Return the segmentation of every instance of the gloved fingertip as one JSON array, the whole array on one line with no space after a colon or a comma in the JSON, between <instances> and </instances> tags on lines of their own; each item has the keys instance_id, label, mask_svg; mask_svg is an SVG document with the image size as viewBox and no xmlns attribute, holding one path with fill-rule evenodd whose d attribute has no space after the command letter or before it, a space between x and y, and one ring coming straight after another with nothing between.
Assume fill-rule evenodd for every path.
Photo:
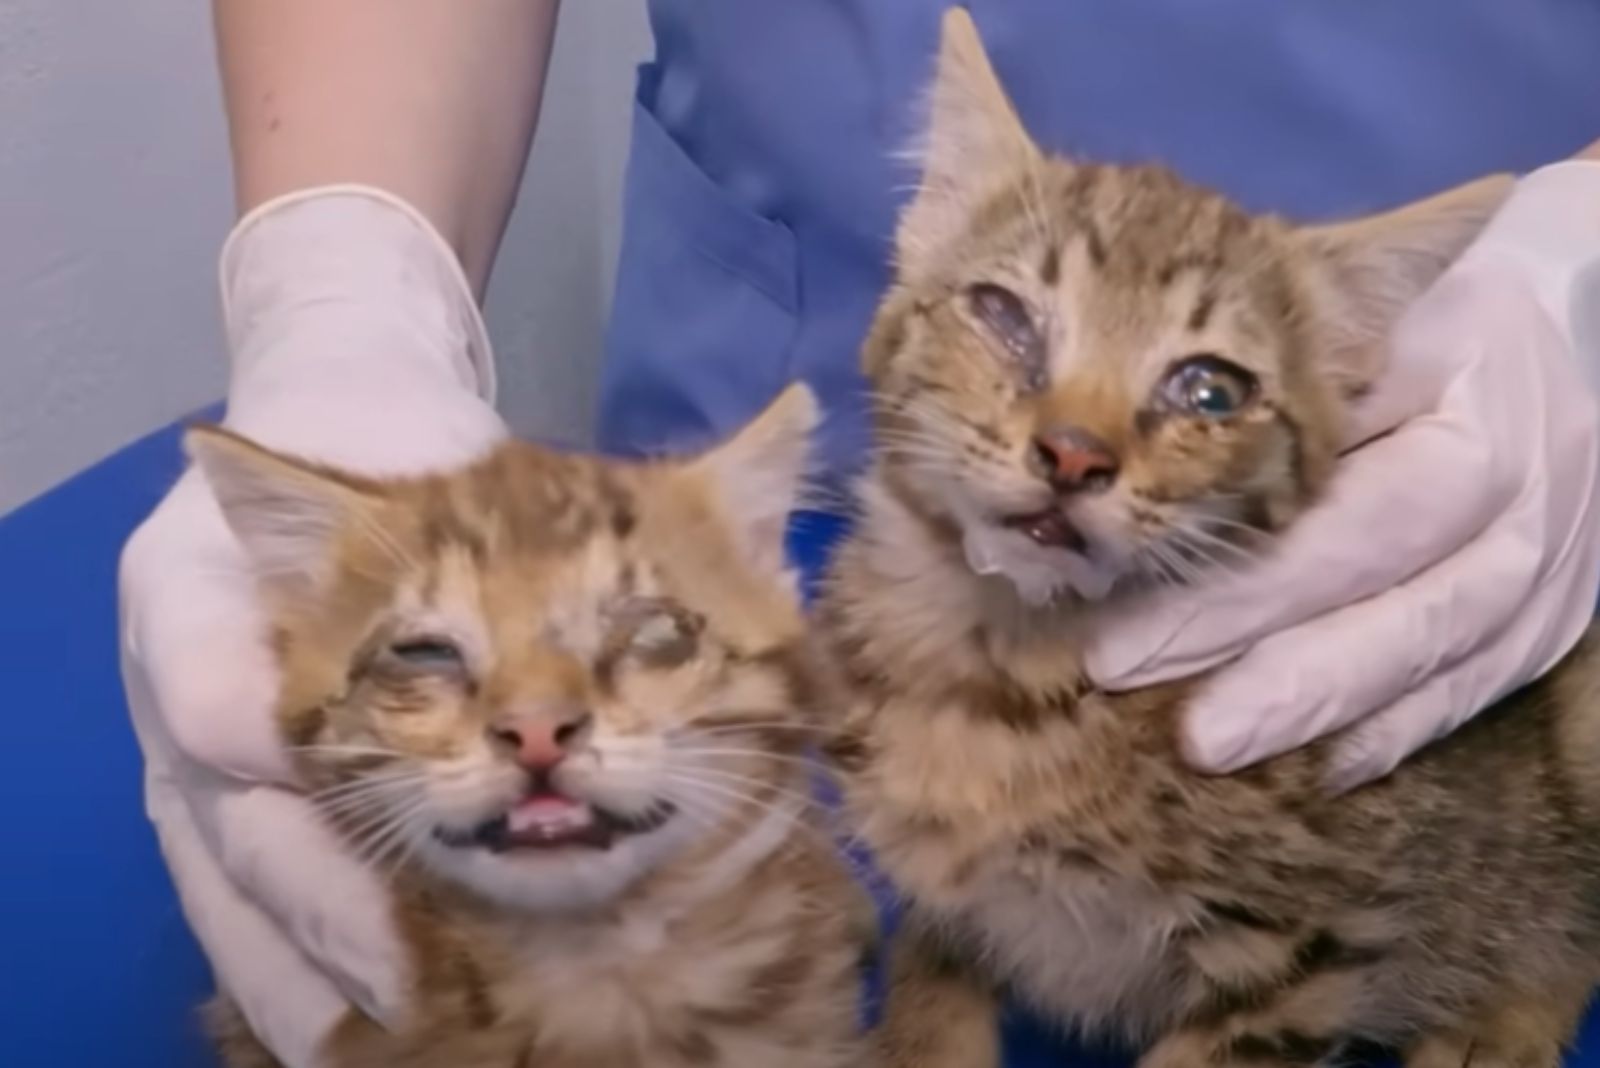
<instances>
[{"instance_id":1,"label":"gloved fingertip","mask_svg":"<svg viewBox=\"0 0 1600 1068\"><path fill-rule=\"evenodd\" d=\"M1198 612L1195 607L1175 598L1169 600L1148 602L1137 608L1116 613L1100 621L1095 634L1084 653L1084 670L1100 688L1112 691L1121 691L1162 682L1194 670L1187 657L1173 647Z\"/></svg>"},{"instance_id":2,"label":"gloved fingertip","mask_svg":"<svg viewBox=\"0 0 1600 1068\"><path fill-rule=\"evenodd\" d=\"M1084 653L1083 671L1097 688L1110 692L1119 692L1138 687L1139 682L1133 673L1141 657L1130 656L1125 646L1094 645Z\"/></svg>"},{"instance_id":3,"label":"gloved fingertip","mask_svg":"<svg viewBox=\"0 0 1600 1068\"><path fill-rule=\"evenodd\" d=\"M1239 732L1237 716L1222 714L1205 703L1198 702L1185 713L1183 728L1180 733L1180 748L1183 759L1194 771L1210 775L1226 775L1239 771L1255 762L1250 752L1251 732Z\"/></svg>"},{"instance_id":4,"label":"gloved fingertip","mask_svg":"<svg viewBox=\"0 0 1600 1068\"><path fill-rule=\"evenodd\" d=\"M1371 744L1363 735L1358 734L1337 745L1323 777L1324 788L1331 796L1338 797L1384 777L1396 767L1398 762L1384 756L1382 747Z\"/></svg>"}]
</instances>

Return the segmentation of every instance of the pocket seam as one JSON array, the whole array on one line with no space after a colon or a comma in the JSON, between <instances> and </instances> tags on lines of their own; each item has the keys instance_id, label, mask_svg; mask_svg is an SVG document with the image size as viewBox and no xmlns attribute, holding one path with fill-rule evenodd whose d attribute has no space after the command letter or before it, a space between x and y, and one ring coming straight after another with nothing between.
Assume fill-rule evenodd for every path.
<instances>
[{"instance_id":1,"label":"pocket seam","mask_svg":"<svg viewBox=\"0 0 1600 1068\"><path fill-rule=\"evenodd\" d=\"M672 137L642 100L634 100L636 130L633 147L641 156L633 165L649 168L653 181L635 183L640 193L658 203L645 206L656 222L676 231L699 255L757 291L790 315L798 315L798 281L797 246L793 232L782 222L743 206L705 172Z\"/></svg>"}]
</instances>

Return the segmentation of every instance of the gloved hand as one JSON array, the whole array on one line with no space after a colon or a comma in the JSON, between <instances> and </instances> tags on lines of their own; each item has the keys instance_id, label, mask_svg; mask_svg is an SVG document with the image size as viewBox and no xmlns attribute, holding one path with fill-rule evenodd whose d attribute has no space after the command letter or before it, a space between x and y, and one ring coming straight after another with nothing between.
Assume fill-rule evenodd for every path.
<instances>
[{"instance_id":1,"label":"gloved hand","mask_svg":"<svg viewBox=\"0 0 1600 1068\"><path fill-rule=\"evenodd\" d=\"M1600 582L1600 423L1595 390L1600 374L1600 162L1564 162L1527 175L1477 242L1403 318L1394 336L1390 369L1356 416L1351 445L1325 499L1290 530L1267 561L1202 592L1155 596L1119 614L1090 653L1087 669L1098 684L1116 691L1183 676L1227 663L1199 694L1187 721L1186 741L1192 761L1205 771L1230 772L1348 727L1335 750L1332 786L1340 790L1383 776L1411 753L1548 669L1571 649L1594 615Z\"/></svg>"},{"instance_id":2,"label":"gloved hand","mask_svg":"<svg viewBox=\"0 0 1600 1068\"><path fill-rule=\"evenodd\" d=\"M378 878L341 849L294 784L271 720L277 685L250 574L201 474L191 469L130 540L121 565L123 671L136 731L145 756L147 806L191 924L223 985L277 1056L292 1068L314 1065L322 1037L352 1003L380 1020L394 1020L404 1001L406 969ZM482 322L454 254L426 221L403 203L376 190L340 186L301 193L265 205L239 223L221 256L224 314L232 365L226 424L265 444L375 475L413 473L468 461L505 435L492 406L492 359Z\"/></svg>"}]
</instances>

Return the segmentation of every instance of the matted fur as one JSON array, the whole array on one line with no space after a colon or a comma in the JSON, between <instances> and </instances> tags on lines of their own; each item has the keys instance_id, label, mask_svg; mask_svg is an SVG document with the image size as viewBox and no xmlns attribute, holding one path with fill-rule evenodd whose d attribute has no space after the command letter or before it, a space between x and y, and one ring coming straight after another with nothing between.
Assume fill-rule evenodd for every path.
<instances>
[{"instance_id":1,"label":"matted fur","mask_svg":"<svg viewBox=\"0 0 1600 1068\"><path fill-rule=\"evenodd\" d=\"M880 447L862 492L862 517L831 572L821 622L855 693L840 756L858 829L910 903L911 935L899 947L887 1042L896 1066L971 1068L995 1064L994 995L1007 988L1065 1028L1147 1044L1144 1068L1320 1064L1365 1041L1408 1046L1412 1066L1553 1067L1600 972L1600 659L1588 641L1543 681L1486 712L1382 781L1337 798L1324 787L1325 742L1231 777L1204 777L1185 766L1177 727L1190 683L1118 696L1095 692L1076 653L1100 612L1158 581L1206 582L1207 571L1270 548L1270 537L1317 496L1341 443L1344 406L1376 373L1393 319L1468 243L1508 187L1497 178L1375 220L1313 230L1254 216L1157 168L1078 165L1046 155L1029 141L988 65L969 17L948 15L926 151L925 183L901 222L897 284L882 305L864 357L879 401ZM1251 401L1218 418L1164 406L1159 385L1176 360L1214 353L1253 373ZM1118 469L1092 485L1052 491L1029 454L1037 434L1089 433ZM1040 509L1060 509L1081 537L1081 554L1033 546L1001 521ZM1038 336L996 334L969 287L1003 284L1027 310ZM974 540L1000 538L995 575L974 573ZM1077 570L1048 571L1056 557L1077 556Z\"/></svg>"},{"instance_id":2,"label":"matted fur","mask_svg":"<svg viewBox=\"0 0 1600 1068\"><path fill-rule=\"evenodd\" d=\"M371 482L292 461L214 431L191 435L190 446L263 580L283 679L278 721L316 800L357 851L392 879L394 915L412 963L408 1016L391 1032L353 1013L327 1043L332 1068L702 1068L707 1065L854 1068L867 1063L858 1030L859 964L873 937L873 913L810 808L806 745L815 738L825 691L781 552L782 525L802 473L815 404L798 388L732 442L692 462L632 467L509 443L463 472L399 482ZM589 711L593 720L550 779L560 790L638 824L604 851L583 846L492 851L472 835L532 789L499 730L550 711ZM271 1061L224 1000L210 1013L230 1068L260 1068Z\"/></svg>"}]
</instances>

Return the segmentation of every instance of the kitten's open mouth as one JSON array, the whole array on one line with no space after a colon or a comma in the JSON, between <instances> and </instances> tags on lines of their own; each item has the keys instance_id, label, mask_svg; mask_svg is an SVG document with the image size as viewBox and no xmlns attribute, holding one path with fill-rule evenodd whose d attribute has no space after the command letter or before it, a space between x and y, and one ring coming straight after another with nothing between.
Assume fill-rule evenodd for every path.
<instances>
[{"instance_id":1,"label":"kitten's open mouth","mask_svg":"<svg viewBox=\"0 0 1600 1068\"><path fill-rule=\"evenodd\" d=\"M1051 508L1042 511L1003 518L1000 523L1005 528L1019 532L1041 547L1063 549L1087 556L1088 546L1086 539L1059 509Z\"/></svg>"},{"instance_id":2,"label":"kitten's open mouth","mask_svg":"<svg viewBox=\"0 0 1600 1068\"><path fill-rule=\"evenodd\" d=\"M440 829L437 836L448 845L459 847L480 847L498 853L524 849L543 850L574 847L605 850L620 837L646 833L662 826L675 814L676 808L670 802L660 801L643 813L635 815L615 813L558 793L539 792L524 798L505 813L485 822L467 833Z\"/></svg>"}]
</instances>

